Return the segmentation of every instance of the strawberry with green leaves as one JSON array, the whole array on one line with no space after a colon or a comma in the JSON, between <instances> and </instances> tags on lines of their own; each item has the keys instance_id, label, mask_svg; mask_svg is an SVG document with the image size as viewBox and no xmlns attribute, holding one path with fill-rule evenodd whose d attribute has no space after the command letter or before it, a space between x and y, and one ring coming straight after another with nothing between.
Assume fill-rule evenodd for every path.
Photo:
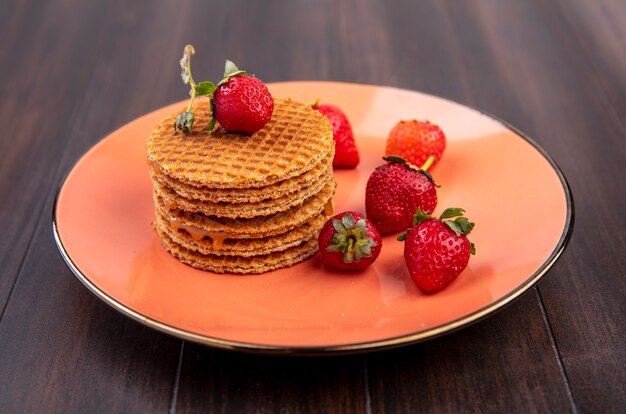
<instances>
[{"instance_id":1,"label":"strawberry with green leaves","mask_svg":"<svg viewBox=\"0 0 626 414\"><path fill-rule=\"evenodd\" d=\"M190 64L191 57L195 52L193 46L187 45L180 63L182 70L181 76L184 83L192 85L190 92L191 98L187 110L177 116L174 126L175 130L179 130L185 134L189 134L193 126L194 116L191 110L194 100L198 96L206 96L210 99L212 119L208 127L209 132L213 130L217 121L227 132L246 134L252 134L263 128L271 118L274 107L274 101L266 85L257 78L239 69L233 62L226 60L224 78L216 85L209 81L195 83L191 73Z\"/></svg>"},{"instance_id":2,"label":"strawberry with green leaves","mask_svg":"<svg viewBox=\"0 0 626 414\"><path fill-rule=\"evenodd\" d=\"M381 234L404 230L412 225L414 212L419 208L423 211L433 211L437 204L437 197L436 186L431 175L427 171L434 158L431 158L420 168L397 156L390 156L382 158L389 162L379 167L370 175L366 187L365 202L367 217L374 225Z\"/></svg>"},{"instance_id":3,"label":"strawberry with green leaves","mask_svg":"<svg viewBox=\"0 0 626 414\"><path fill-rule=\"evenodd\" d=\"M364 269L373 263L380 253L382 246L382 240L377 230L360 212L349 211L338 214L327 221L321 229L318 239L319 250L323 260L326 265L338 270L360 270Z\"/></svg>"},{"instance_id":4,"label":"strawberry with green leaves","mask_svg":"<svg viewBox=\"0 0 626 414\"><path fill-rule=\"evenodd\" d=\"M418 209L414 217L414 226L405 233L398 237L398 240L405 240L404 255L410 276L419 289L428 293L433 293L441 290L450 284L467 266L471 255L475 254L475 245L468 240L467 236L475 226L464 216L464 210L460 208L448 208L437 219L426 212Z\"/></svg>"}]
</instances>

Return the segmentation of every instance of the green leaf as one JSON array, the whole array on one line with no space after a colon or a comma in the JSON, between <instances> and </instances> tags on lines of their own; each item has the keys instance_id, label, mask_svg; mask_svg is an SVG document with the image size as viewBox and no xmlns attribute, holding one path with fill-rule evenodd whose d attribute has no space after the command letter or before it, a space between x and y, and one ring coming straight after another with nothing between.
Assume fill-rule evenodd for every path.
<instances>
[{"instance_id":1,"label":"green leaf","mask_svg":"<svg viewBox=\"0 0 626 414\"><path fill-rule=\"evenodd\" d=\"M214 130L216 123L216 119L217 118L213 117L212 118L208 125L207 129L210 133L211 132Z\"/></svg>"},{"instance_id":2,"label":"green leaf","mask_svg":"<svg viewBox=\"0 0 626 414\"><path fill-rule=\"evenodd\" d=\"M469 221L467 218L463 217L459 217L454 220L461 227L463 234L468 235L472 230L474 226L474 223Z\"/></svg>"},{"instance_id":3,"label":"green leaf","mask_svg":"<svg viewBox=\"0 0 626 414\"><path fill-rule=\"evenodd\" d=\"M356 228L362 229L366 230L366 220L363 218L362 218L358 220L357 221L355 225Z\"/></svg>"},{"instance_id":4,"label":"green leaf","mask_svg":"<svg viewBox=\"0 0 626 414\"><path fill-rule=\"evenodd\" d=\"M355 224L354 217L350 214L346 214L342 217L341 221L346 230L351 230L354 228Z\"/></svg>"},{"instance_id":5,"label":"green leaf","mask_svg":"<svg viewBox=\"0 0 626 414\"><path fill-rule=\"evenodd\" d=\"M360 261L361 258L364 257L364 253L361 249L356 248L354 251L355 258L357 262ZM371 257L371 254L370 255Z\"/></svg>"},{"instance_id":6,"label":"green leaf","mask_svg":"<svg viewBox=\"0 0 626 414\"><path fill-rule=\"evenodd\" d=\"M177 116L175 121L174 128L175 130L179 130L185 134L185 135L189 134L193 126L194 120L194 116L192 112L183 112Z\"/></svg>"},{"instance_id":7,"label":"green leaf","mask_svg":"<svg viewBox=\"0 0 626 414\"><path fill-rule=\"evenodd\" d=\"M361 247L360 250L362 252L362 256L366 256L368 257L372 256L372 254L371 247L367 244L360 246Z\"/></svg>"},{"instance_id":8,"label":"green leaf","mask_svg":"<svg viewBox=\"0 0 626 414\"><path fill-rule=\"evenodd\" d=\"M212 82L208 81L203 81L196 85L194 89L197 96L207 96L212 95L216 88L214 84Z\"/></svg>"},{"instance_id":9,"label":"green leaf","mask_svg":"<svg viewBox=\"0 0 626 414\"><path fill-rule=\"evenodd\" d=\"M340 234L344 234L346 233L346 229L342 221L335 219L333 219L332 223L335 230Z\"/></svg>"},{"instance_id":10,"label":"green leaf","mask_svg":"<svg viewBox=\"0 0 626 414\"><path fill-rule=\"evenodd\" d=\"M237 67L232 61L226 60L224 76L224 78L215 86L218 87L228 82L230 78L236 76L246 74L246 72L237 68Z\"/></svg>"},{"instance_id":11,"label":"green leaf","mask_svg":"<svg viewBox=\"0 0 626 414\"><path fill-rule=\"evenodd\" d=\"M341 246L338 244L330 244L326 247L326 251L331 252L338 252L342 250Z\"/></svg>"},{"instance_id":12,"label":"green leaf","mask_svg":"<svg viewBox=\"0 0 626 414\"><path fill-rule=\"evenodd\" d=\"M474 255L476 254L476 249L474 243L470 242L470 252L473 256Z\"/></svg>"},{"instance_id":13,"label":"green leaf","mask_svg":"<svg viewBox=\"0 0 626 414\"><path fill-rule=\"evenodd\" d=\"M392 155L384 157L383 156L383 160L393 163L409 164L408 163L405 159L404 159L398 156L395 156Z\"/></svg>"},{"instance_id":14,"label":"green leaf","mask_svg":"<svg viewBox=\"0 0 626 414\"><path fill-rule=\"evenodd\" d=\"M461 208L447 208L447 209L443 211L439 218L441 220L445 219L459 216L463 216L463 214L465 210Z\"/></svg>"},{"instance_id":15,"label":"green leaf","mask_svg":"<svg viewBox=\"0 0 626 414\"><path fill-rule=\"evenodd\" d=\"M225 65L224 77L225 77L233 76L234 73L240 72L239 68L231 61L230 60L226 60Z\"/></svg>"},{"instance_id":16,"label":"green leaf","mask_svg":"<svg viewBox=\"0 0 626 414\"><path fill-rule=\"evenodd\" d=\"M405 241L407 236L408 232L405 232L403 233L397 237L397 240L400 241Z\"/></svg>"},{"instance_id":17,"label":"green leaf","mask_svg":"<svg viewBox=\"0 0 626 414\"><path fill-rule=\"evenodd\" d=\"M434 217L430 216L430 212L426 211L425 212L418 208L416 212L413 216L413 225L416 226L423 222L424 221L432 218Z\"/></svg>"},{"instance_id":18,"label":"green leaf","mask_svg":"<svg viewBox=\"0 0 626 414\"><path fill-rule=\"evenodd\" d=\"M447 220L443 222L451 229L454 231L457 236L459 236L462 234L462 230L459 224L454 221Z\"/></svg>"},{"instance_id":19,"label":"green leaf","mask_svg":"<svg viewBox=\"0 0 626 414\"><path fill-rule=\"evenodd\" d=\"M213 100L211 97L209 100L210 110L210 112L211 120L208 125L207 130L211 133L214 129L217 121L214 114L214 105Z\"/></svg>"}]
</instances>

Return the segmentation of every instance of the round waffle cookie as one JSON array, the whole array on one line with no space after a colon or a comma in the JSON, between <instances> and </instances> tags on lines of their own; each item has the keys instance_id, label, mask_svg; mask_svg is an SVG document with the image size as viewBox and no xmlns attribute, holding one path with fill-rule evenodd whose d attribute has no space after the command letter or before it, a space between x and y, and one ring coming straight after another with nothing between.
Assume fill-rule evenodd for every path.
<instances>
[{"instance_id":1,"label":"round waffle cookie","mask_svg":"<svg viewBox=\"0 0 626 414\"><path fill-rule=\"evenodd\" d=\"M184 227L196 232L217 233L228 233L228 238L237 239L246 239L263 238L279 234L300 226L322 213L329 217L333 214L332 202L335 188L334 179L327 182L324 188L317 194L305 200L302 204L281 212L266 216L260 216L248 219L237 219L209 216L202 213L186 211L169 206L162 200L158 194L154 195L157 212L161 214L177 227Z\"/></svg>"},{"instance_id":2,"label":"round waffle cookie","mask_svg":"<svg viewBox=\"0 0 626 414\"><path fill-rule=\"evenodd\" d=\"M195 186L175 179L165 174L159 169L153 165L151 172L152 177L157 180L163 185L173 190L182 197L216 203L222 202L233 203L256 203L263 200L280 198L295 192L301 188L308 187L325 175L332 173L332 164L334 153L333 150L320 163L310 170L296 177L278 182L264 187L240 188L211 188L204 186Z\"/></svg>"},{"instance_id":3,"label":"round waffle cookie","mask_svg":"<svg viewBox=\"0 0 626 414\"><path fill-rule=\"evenodd\" d=\"M289 209L291 207L302 204L304 200L320 192L327 182L333 179L332 171L330 171L309 185L297 191L275 199L268 199L253 203L228 203L224 202L216 203L182 197L168 187L160 183L157 179L153 180L154 191L161 197L166 204L176 208L188 211L199 212L211 216L234 218L250 218L258 216L265 216Z\"/></svg>"},{"instance_id":4,"label":"round waffle cookie","mask_svg":"<svg viewBox=\"0 0 626 414\"><path fill-rule=\"evenodd\" d=\"M317 250L317 237L323 224L332 213L332 199L335 189L332 165L334 146L331 127L327 119L308 105L276 99L272 118L262 130L249 136L219 132L208 133L210 106L207 101L195 103L193 109L195 120L194 128L188 136L172 129L176 114L170 115L155 128L148 139L147 147L156 213L155 228L165 249L183 262L197 268L218 273L260 273L295 264L313 255Z\"/></svg>"},{"instance_id":5,"label":"round waffle cookie","mask_svg":"<svg viewBox=\"0 0 626 414\"><path fill-rule=\"evenodd\" d=\"M277 251L281 251L296 246L317 236L327 218L325 214L321 213L306 222L300 226L277 235L262 238L240 239L226 238L226 233L211 233L194 230L187 227L173 224L161 214L157 214L155 225L158 231L168 235L173 241L185 248L196 251L205 255L223 255L249 257L267 254Z\"/></svg>"},{"instance_id":6,"label":"round waffle cookie","mask_svg":"<svg viewBox=\"0 0 626 414\"><path fill-rule=\"evenodd\" d=\"M292 265L302 261L314 255L318 251L317 239L311 239L300 244L282 251L274 252L269 254L251 257L204 255L196 251L188 249L175 242L165 233L159 232L162 245L179 260L196 268L210 271L218 273L252 274L265 272Z\"/></svg>"},{"instance_id":7,"label":"round waffle cookie","mask_svg":"<svg viewBox=\"0 0 626 414\"><path fill-rule=\"evenodd\" d=\"M259 131L249 136L218 131L209 133L207 129L210 121L210 101L198 101L192 108L195 118L194 128L188 136L172 129L177 113L172 114L161 122L148 137L147 148L149 162L167 176L191 185L213 188L252 188L263 187L298 176L316 167L330 152L334 144L331 125L324 116L307 105L288 100L275 99L274 111L271 120Z\"/></svg>"}]
</instances>

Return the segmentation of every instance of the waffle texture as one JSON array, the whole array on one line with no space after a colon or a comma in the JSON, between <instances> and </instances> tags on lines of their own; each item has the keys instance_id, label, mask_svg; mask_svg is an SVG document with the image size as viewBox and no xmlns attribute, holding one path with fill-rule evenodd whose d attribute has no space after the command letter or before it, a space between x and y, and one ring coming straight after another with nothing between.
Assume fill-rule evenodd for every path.
<instances>
[{"instance_id":1,"label":"waffle texture","mask_svg":"<svg viewBox=\"0 0 626 414\"><path fill-rule=\"evenodd\" d=\"M248 188L263 187L298 176L318 165L329 153L334 144L332 137L332 128L324 116L307 105L287 100L276 99L272 118L265 127L250 136L217 131L209 134L207 127L210 121L210 106L208 101L198 101L192 108L196 121L189 136L173 129L174 121L178 112L172 114L161 122L148 137L147 148L149 162L164 174L187 184L212 188Z\"/></svg>"},{"instance_id":2,"label":"waffle texture","mask_svg":"<svg viewBox=\"0 0 626 414\"><path fill-rule=\"evenodd\" d=\"M320 180L322 176L327 174L332 173L332 164L334 151L331 151L322 162L312 169L302 174L291 179L280 181L274 184L262 187L244 188L211 188L204 186L196 186L172 178L153 166L151 169L151 176L165 186L169 187L179 195L186 198L217 203L221 202L232 203L256 203L265 200L284 197L286 195L294 193L302 188L307 187Z\"/></svg>"},{"instance_id":3,"label":"waffle texture","mask_svg":"<svg viewBox=\"0 0 626 414\"><path fill-rule=\"evenodd\" d=\"M180 261L200 269L217 273L260 273L295 264L314 255L317 250L317 237L321 228L332 212L332 200L335 188L332 166L334 151L331 126L325 117L307 105L286 100L276 99L272 118L262 130L250 136L208 131L210 107L207 101L198 101L193 108L195 119L194 128L188 136L174 130L173 126L177 113L173 113L156 126L148 138L147 149L156 215L154 226L163 246Z\"/></svg>"}]
</instances>

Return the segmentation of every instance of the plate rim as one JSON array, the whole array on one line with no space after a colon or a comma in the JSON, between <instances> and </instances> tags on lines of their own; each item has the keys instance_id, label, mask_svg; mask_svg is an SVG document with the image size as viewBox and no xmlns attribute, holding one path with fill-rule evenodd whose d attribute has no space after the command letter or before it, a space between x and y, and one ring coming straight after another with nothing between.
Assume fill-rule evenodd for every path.
<instances>
[{"instance_id":1,"label":"plate rim","mask_svg":"<svg viewBox=\"0 0 626 414\"><path fill-rule=\"evenodd\" d=\"M351 82L319 81L299 81L273 82L268 84L283 84L314 83L339 86L346 85L391 89L406 92L419 93L467 108L492 119L530 144L547 161L559 178L566 200L566 218L564 227L558 242L548 257L537 270L515 289L496 301L464 316L428 329L407 334L376 340L343 344L314 346L289 346L262 344L230 340L204 335L181 329L146 316L123 304L102 290L85 275L74 262L63 244L58 230L57 209L60 194L69 176L86 155L113 133L129 123L123 125L101 138L78 158L68 169L58 184L52 208L52 230L56 246L65 263L77 279L100 300L126 316L146 326L181 339L222 349L255 353L278 355L329 355L355 353L389 349L421 342L439 337L454 332L478 322L505 308L533 287L552 267L561 256L569 243L573 232L575 217L574 199L568 182L560 167L540 145L522 131L505 121L481 109L440 96L419 91L391 86ZM130 121L132 122L175 103L171 103L146 113Z\"/></svg>"}]
</instances>

